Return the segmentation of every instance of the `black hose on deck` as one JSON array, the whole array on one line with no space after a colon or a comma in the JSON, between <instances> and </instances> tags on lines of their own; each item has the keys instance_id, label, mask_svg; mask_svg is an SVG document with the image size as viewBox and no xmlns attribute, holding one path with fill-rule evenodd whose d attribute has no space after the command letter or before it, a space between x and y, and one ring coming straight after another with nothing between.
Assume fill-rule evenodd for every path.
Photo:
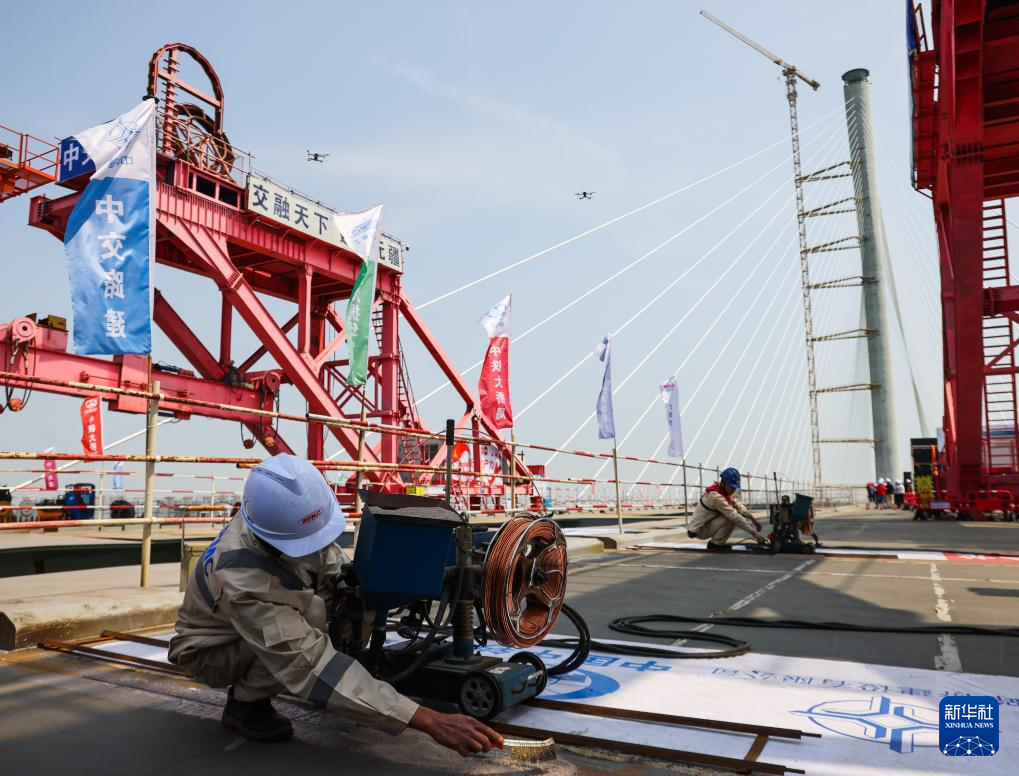
<instances>
[{"instance_id":1,"label":"black hose on deck","mask_svg":"<svg viewBox=\"0 0 1019 776\"><path fill-rule=\"evenodd\" d=\"M646 615L644 616L619 618L608 625L612 630L623 633L662 638L686 638L686 632L661 630L645 627L642 623L662 622L692 624L713 624L737 627L747 627L862 632L905 634L994 636L1019 638L1019 628L995 628L979 626L939 624L908 626L885 626L823 621L780 620L744 617L687 617L676 615ZM709 634L693 633L698 638L706 638Z\"/></svg>"}]
</instances>

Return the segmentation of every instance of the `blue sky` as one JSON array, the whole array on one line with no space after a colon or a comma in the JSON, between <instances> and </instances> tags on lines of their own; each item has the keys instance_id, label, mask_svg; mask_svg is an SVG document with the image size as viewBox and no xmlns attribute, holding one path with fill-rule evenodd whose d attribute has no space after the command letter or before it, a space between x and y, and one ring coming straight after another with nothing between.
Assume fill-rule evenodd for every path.
<instances>
[{"instance_id":1,"label":"blue sky","mask_svg":"<svg viewBox=\"0 0 1019 776\"><path fill-rule=\"evenodd\" d=\"M128 110L144 93L148 58L162 43L179 40L194 45L212 61L226 90L226 130L234 145L253 151L259 169L334 206L352 210L384 201L386 230L410 244L404 288L417 305L773 146L769 150L632 217L424 309L425 319L460 368L482 357L486 336L475 320L505 293L513 293L515 333L520 334L679 232L683 233L513 346L513 401L518 413L592 350L601 337L637 315L615 338L616 420L625 453L652 453L664 435L663 407L644 414L659 385L678 367L689 460L809 477L808 428L786 101L779 68L697 15L699 2L455 3L176 3L172 11L130 3L104 3L100 12L83 14L79 3L19 4L5 11L5 28L25 32L7 39L0 58L9 77L0 86L0 123L46 137L68 135ZM859 66L871 70L882 194L909 349L931 426L941 414L935 244L928 200L909 189L904 4L890 0L836 2L713 0L704 7L797 65L823 85L819 92L800 89L805 168L820 167L847 156L841 73ZM67 315L70 308L61 245L49 235L26 227L27 197L0 205L0 242L9 290L0 298L0 320L31 312ZM603 450L590 414L600 385L600 365L591 358L518 418L519 438ZM28 412L0 416L4 448L76 450L78 435L76 402L37 394ZM214 342L219 308L212 283L158 266L154 282L201 334ZM234 426L192 421L163 428L161 451L242 453ZM821 399L824 436L865 436L870 414L864 394ZM869 449L840 447L825 450L825 480L843 482L871 478ZM864 379L855 342L819 355L821 385ZM858 295L814 297L818 329L855 328L859 317ZM902 440L919 433L901 340L896 343L898 405ZM418 346L406 342L416 395L431 393L443 380ZM463 409L445 392L423 402L422 413L434 428ZM854 254L833 254L814 269L817 278L853 274ZM136 430L142 419L107 413L107 439ZM832 221L816 227L817 240L849 234L853 223ZM182 365L183 359L157 334L155 358ZM591 463L558 459L560 473L591 475ZM834 185L808 194L817 205L847 195ZM305 149L331 153L324 165L305 163ZM254 346L250 334L236 332L236 351ZM286 304L271 304L283 321L292 314ZM592 201L573 198L579 190L597 191Z\"/></svg>"}]
</instances>

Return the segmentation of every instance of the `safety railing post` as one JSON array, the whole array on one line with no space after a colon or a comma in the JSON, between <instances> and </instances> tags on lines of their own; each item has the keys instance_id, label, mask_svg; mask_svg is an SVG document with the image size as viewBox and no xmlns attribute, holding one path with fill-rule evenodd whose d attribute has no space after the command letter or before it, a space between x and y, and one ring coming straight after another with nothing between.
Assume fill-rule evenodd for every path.
<instances>
[{"instance_id":1,"label":"safety railing post","mask_svg":"<svg viewBox=\"0 0 1019 776\"><path fill-rule=\"evenodd\" d=\"M358 468L355 474L355 486L353 516L360 517L362 510L362 502L360 494L363 473L361 467L363 463L366 440L366 428L367 416L366 397L364 393L365 386L362 386L362 397L360 417L360 422L361 426L359 430L357 454L357 460Z\"/></svg>"},{"instance_id":2,"label":"safety railing post","mask_svg":"<svg viewBox=\"0 0 1019 776\"><path fill-rule=\"evenodd\" d=\"M146 449L144 507L144 519L141 552L141 566L140 587L149 587L150 579L151 545L153 527L154 523L153 504L153 496L155 476L155 459L157 447L156 442L160 387L160 381L152 381L151 386L151 395L148 402L146 434Z\"/></svg>"},{"instance_id":3,"label":"safety railing post","mask_svg":"<svg viewBox=\"0 0 1019 776\"><path fill-rule=\"evenodd\" d=\"M511 509L515 511L517 504L517 482L516 478L517 470L516 458L517 454L515 430L515 427L511 427L511 440L510 444L511 454L511 477L510 481L511 493Z\"/></svg>"},{"instance_id":4,"label":"safety railing post","mask_svg":"<svg viewBox=\"0 0 1019 776\"><path fill-rule=\"evenodd\" d=\"M621 512L621 504L617 446L614 438L613 451L613 459L615 490L615 508L617 519L619 532L621 536L623 532L623 522Z\"/></svg>"},{"instance_id":5,"label":"safety railing post","mask_svg":"<svg viewBox=\"0 0 1019 776\"><path fill-rule=\"evenodd\" d=\"M99 519L103 519L102 510L103 495L105 480L104 476L105 472L105 467L104 462L99 462L98 486L94 502L94 516Z\"/></svg>"},{"instance_id":6,"label":"safety railing post","mask_svg":"<svg viewBox=\"0 0 1019 776\"><path fill-rule=\"evenodd\" d=\"M683 482L683 502L685 526L689 528L689 514L688 501L687 478L687 468L684 460L681 464L682 468Z\"/></svg>"}]
</instances>

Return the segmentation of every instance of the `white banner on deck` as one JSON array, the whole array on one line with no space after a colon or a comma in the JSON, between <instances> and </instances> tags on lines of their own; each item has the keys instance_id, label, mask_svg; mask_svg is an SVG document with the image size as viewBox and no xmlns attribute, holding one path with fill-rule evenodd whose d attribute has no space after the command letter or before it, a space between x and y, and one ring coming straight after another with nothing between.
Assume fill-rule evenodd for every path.
<instances>
[{"instance_id":1,"label":"white banner on deck","mask_svg":"<svg viewBox=\"0 0 1019 776\"><path fill-rule=\"evenodd\" d=\"M1019 773L1019 678L896 667L752 653L734 658L689 660L612 655L593 652L582 668L563 677L551 677L542 698L592 705L797 729L823 736L798 740L770 739L758 760L804 770L812 776L969 773L1002 776ZM600 718L520 706L498 715L498 721L613 740L743 758L754 737L748 735ZM939 749L939 700L946 695L991 695L1000 701L1000 751L973 763L942 754ZM108 642L103 649L154 660L166 660L166 649L126 642ZM531 650L551 666L568 656L570 650L539 647ZM519 650L491 644L482 653L505 658Z\"/></svg>"},{"instance_id":2,"label":"white banner on deck","mask_svg":"<svg viewBox=\"0 0 1019 776\"><path fill-rule=\"evenodd\" d=\"M637 710L798 729L823 736L795 741L771 738L758 760L804 770L813 776L904 773L919 774L946 773L1019 774L1019 678L957 673L751 653L737 658L693 660L634 657L593 653L583 668L563 677L552 677L542 698ZM744 758L753 736L571 715L519 706L497 717L501 721L610 739ZM946 695L989 695L999 698L1001 715L1000 752L971 764L939 752L939 700ZM568 650L540 648L533 650L550 665L567 656ZM516 651L494 645L481 651L499 656Z\"/></svg>"}]
</instances>

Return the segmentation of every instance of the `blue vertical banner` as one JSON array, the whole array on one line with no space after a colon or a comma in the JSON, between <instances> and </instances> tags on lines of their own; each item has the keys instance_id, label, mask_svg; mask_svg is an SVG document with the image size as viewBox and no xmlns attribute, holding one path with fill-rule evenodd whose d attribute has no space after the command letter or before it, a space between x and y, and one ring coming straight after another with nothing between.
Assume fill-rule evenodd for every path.
<instances>
[{"instance_id":1,"label":"blue vertical banner","mask_svg":"<svg viewBox=\"0 0 1019 776\"><path fill-rule=\"evenodd\" d=\"M596 409L599 431L598 435L599 439L608 439L616 437L612 396L611 367L611 354L610 335L606 335L596 350L596 355L605 365L601 390L598 397Z\"/></svg>"},{"instance_id":2,"label":"blue vertical banner","mask_svg":"<svg viewBox=\"0 0 1019 776\"><path fill-rule=\"evenodd\" d=\"M78 354L147 354L151 352L151 267L154 257L153 199L155 175L155 101L146 99L134 109L113 120L73 135L96 169L69 218L64 240L71 294L73 329L73 351Z\"/></svg>"}]
</instances>

